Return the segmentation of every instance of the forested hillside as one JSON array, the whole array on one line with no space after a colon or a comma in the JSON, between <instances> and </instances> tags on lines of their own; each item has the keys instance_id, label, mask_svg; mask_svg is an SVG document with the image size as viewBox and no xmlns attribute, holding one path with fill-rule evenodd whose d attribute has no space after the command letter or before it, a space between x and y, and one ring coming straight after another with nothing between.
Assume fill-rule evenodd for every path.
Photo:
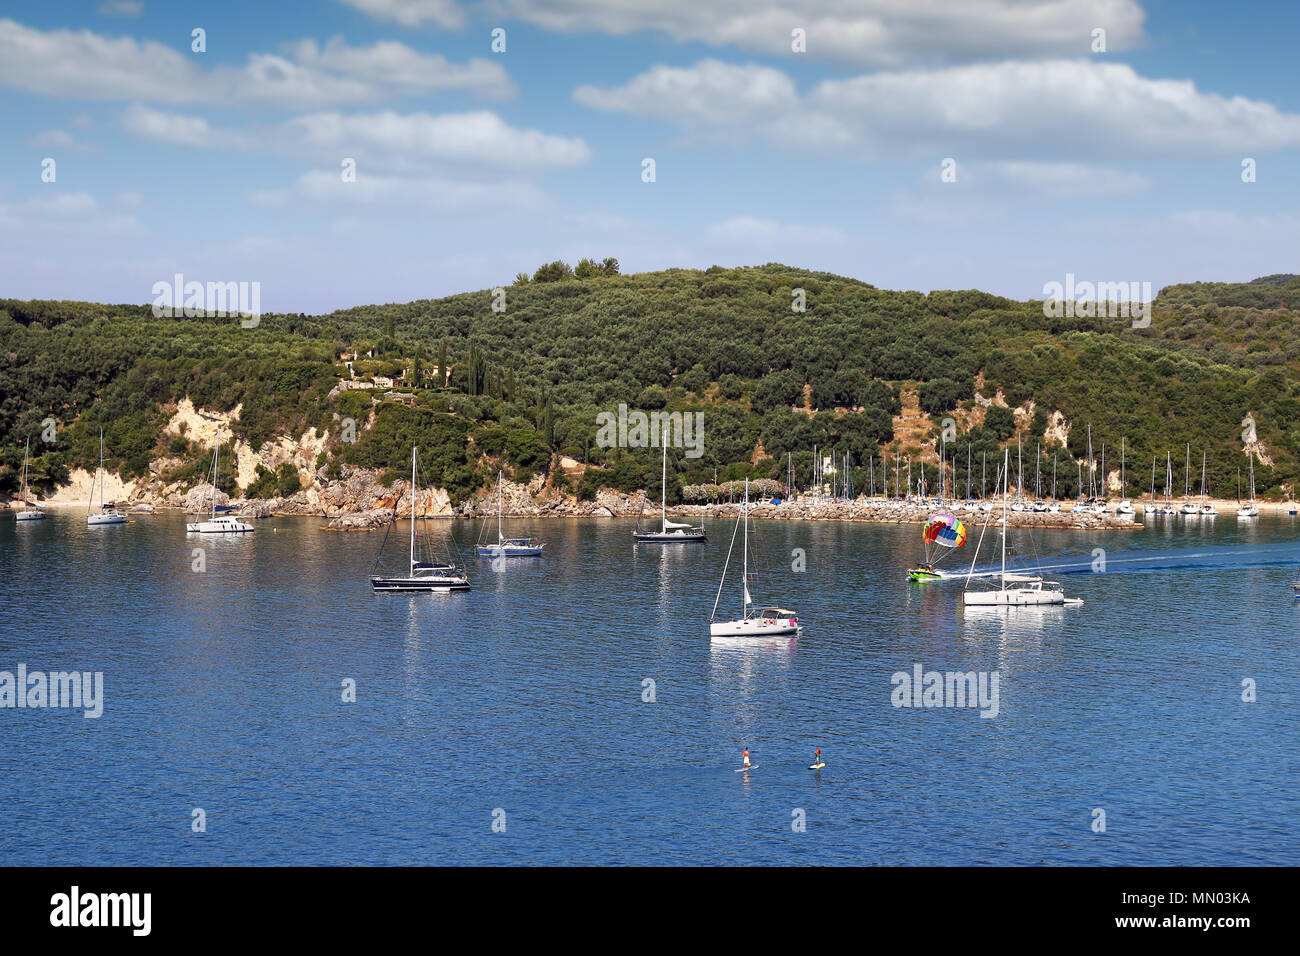
<instances>
[{"instance_id":1,"label":"forested hillside","mask_svg":"<svg viewBox=\"0 0 1300 956\"><path fill-rule=\"evenodd\" d=\"M1206 448L1216 492L1232 496L1237 468L1245 468L1241 421L1252 414L1268 464L1256 465L1260 492L1276 494L1294 481L1300 459L1300 277L1280 274L1241 284L1191 283L1161 290L1150 328L1132 328L1128 318L1046 318L1040 302L1018 302L977 291L893 292L834 275L776 265L620 275L615 259L549 264L505 287L416 302L358 307L321 316L267 315L249 330L230 318L154 318L148 306L0 300L0 491L14 491L25 438L32 438L34 482L59 484L73 466L93 466L101 424L114 470L135 477L164 455L185 459L197 481L209 451L161 430L174 403L188 395L197 407L225 412L242 405L235 434L255 447L274 436L329 428L332 442L317 464L333 477L346 465L399 470L418 441L431 478L460 498L486 485L502 460L516 477L551 470L560 482L559 455L604 467L570 486L587 495L597 486L657 489L658 459L653 450L606 450L596 446L596 415L625 403L632 409L704 411L704 455L678 461L670 488L747 476L784 478L788 451L800 476L809 474L813 446L853 454L858 489L866 489L870 456L922 453L923 437L893 435L903 396L914 395L935 424L948 412L961 424L952 453L962 483L968 442L975 462L1013 438L1018 420L1005 410L987 412L974 398L999 396L1012 408L1033 401L1035 413L1019 420L1024 447L1055 456L1062 496L1074 494L1075 460L1086 452L1087 424L1096 450L1106 443L1108 470L1125 439L1134 493L1146 487L1153 455L1182 461L1188 441L1197 460ZM1068 448L1046 440L1050 413L1060 411L1070 426ZM381 389L330 390L352 376L381 380ZM339 441L339 419L361 423L355 443ZM52 417L59 424L55 442L41 442L42 422Z\"/></svg>"}]
</instances>

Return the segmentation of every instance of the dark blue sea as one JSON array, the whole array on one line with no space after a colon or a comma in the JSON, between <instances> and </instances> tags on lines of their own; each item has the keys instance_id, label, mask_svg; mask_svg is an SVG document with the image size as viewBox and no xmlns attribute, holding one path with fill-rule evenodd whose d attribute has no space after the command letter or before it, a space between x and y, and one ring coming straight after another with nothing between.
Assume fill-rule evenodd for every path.
<instances>
[{"instance_id":1,"label":"dark blue sea","mask_svg":"<svg viewBox=\"0 0 1300 956\"><path fill-rule=\"evenodd\" d=\"M81 510L62 510L40 524L0 520L0 670L102 672L102 717L60 708L0 708L0 864L1234 864L1300 865L1300 609L1290 587L1300 571L1300 527L1272 510L1254 523L1169 519L1139 532L1037 532L1037 561L1082 607L964 611L959 580L909 584L904 571L921 557L920 527L816 522L753 522L754 600L796 609L806 628L794 639L711 641L707 626L733 527L718 522L707 546L633 547L624 520L509 521L511 533L536 533L548 543L544 557L493 565L472 555L473 525L434 523L427 534L453 536L474 583L469 594L373 595L366 580L381 534L328 532L317 519L269 519L241 539L186 536L182 516L139 517L124 527L87 529ZM970 707L896 708L891 674L922 669L998 675L998 715ZM722 593L722 614L737 612L740 586L733 573ZM996 563L992 531L978 563ZM745 746L757 767L737 774ZM828 766L808 770L818 745ZM200 547L207 570L192 570Z\"/></svg>"}]
</instances>

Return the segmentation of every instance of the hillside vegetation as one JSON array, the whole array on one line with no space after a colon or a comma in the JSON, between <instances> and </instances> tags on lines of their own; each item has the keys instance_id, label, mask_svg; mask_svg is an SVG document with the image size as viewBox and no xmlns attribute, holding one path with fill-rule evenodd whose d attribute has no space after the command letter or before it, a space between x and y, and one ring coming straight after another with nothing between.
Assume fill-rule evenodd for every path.
<instances>
[{"instance_id":1,"label":"hillside vegetation","mask_svg":"<svg viewBox=\"0 0 1300 956\"><path fill-rule=\"evenodd\" d=\"M1019 302L977 291L896 292L839 276L777 265L619 275L615 259L550 264L504 287L504 295L487 290L407 303L358 307L320 316L266 315L250 330L232 318L154 318L148 306L0 299L0 491L14 491L25 438L32 438L34 482L61 483L73 466L93 467L102 425L112 468L130 479L164 454L184 458L197 481L209 451L161 431L175 402L188 395L197 407L224 412L241 407L234 434L254 447L273 437L329 428L332 444L317 464L333 477L348 465L399 471L417 442L430 476L459 499L487 485L502 465L517 478L544 472L587 496L599 485L657 491L659 458L653 449L604 449L596 446L596 414L618 408L704 412L704 453L698 460L676 456L668 490L747 477L784 477L788 452L801 479L810 474L812 447L852 453L858 490L869 484L868 457L889 453L921 455L923 440L894 437L903 392L913 390L934 427L949 413L964 426L950 448L962 486L968 442L976 467L1020 431L1029 463L1036 443L1056 459L1061 497L1071 495L1089 423L1095 450L1106 445L1108 471L1126 440L1132 494L1147 488L1151 459L1172 451L1180 490L1185 445L1207 450L1216 492L1231 497L1238 468L1245 470L1241 422L1251 414L1268 464L1255 466L1260 495L1290 489L1300 462L1300 276L1276 275L1241 284L1190 283L1161 290L1150 328L1134 329L1127 318L1045 317L1041 302ZM392 377L395 389L332 391L348 375L345 356L359 377ZM1044 441L1049 414L1059 410L1070 426L1068 448ZM559 455L602 467L582 479L562 477ZM1013 407L1034 403L1032 416L977 406L975 392ZM339 441L340 419L358 422L356 442ZM43 420L57 421L56 441L41 441ZM791 309L801 288L807 309Z\"/></svg>"}]
</instances>

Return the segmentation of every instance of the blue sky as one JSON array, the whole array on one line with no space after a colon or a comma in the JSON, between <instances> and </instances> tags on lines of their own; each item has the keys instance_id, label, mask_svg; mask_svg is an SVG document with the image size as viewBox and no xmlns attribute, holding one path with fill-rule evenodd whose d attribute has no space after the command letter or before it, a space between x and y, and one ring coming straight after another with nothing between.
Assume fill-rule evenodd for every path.
<instances>
[{"instance_id":1,"label":"blue sky","mask_svg":"<svg viewBox=\"0 0 1300 956\"><path fill-rule=\"evenodd\" d=\"M0 296L150 302L152 285L181 271L189 280L261 282L264 311L313 311L492 287L553 258L618 256L625 271L779 262L851 275L887 289L978 288L1026 299L1069 273L1092 281L1234 281L1300 268L1300 88L1294 63L1300 6L1124 0L827 0L815 4L785 0L325 0L313 4L93 2L0 7ZM656 182L641 181L643 158L656 160ZM206 52L191 50L192 29L206 30ZM356 160L356 182L341 181L343 159ZM1244 158L1256 160L1256 182L1241 181ZM491 50L493 28L505 29L506 52ZM806 31L806 53L791 50L793 29ZM943 159L956 160L956 182L941 179ZM1094 29L1106 30L1106 52L1092 52ZM55 182L42 182L43 159L55 160Z\"/></svg>"}]
</instances>

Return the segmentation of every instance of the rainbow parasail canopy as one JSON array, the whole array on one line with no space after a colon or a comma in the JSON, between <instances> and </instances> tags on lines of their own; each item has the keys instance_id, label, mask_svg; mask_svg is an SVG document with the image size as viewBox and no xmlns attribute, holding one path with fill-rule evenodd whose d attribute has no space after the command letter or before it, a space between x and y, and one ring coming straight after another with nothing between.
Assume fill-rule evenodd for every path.
<instances>
[{"instance_id":1,"label":"rainbow parasail canopy","mask_svg":"<svg viewBox=\"0 0 1300 956\"><path fill-rule=\"evenodd\" d=\"M923 539L926 545L936 545L952 549L961 548L964 544L967 537L966 529L963 523L953 515L944 513L933 515L926 523L923 530Z\"/></svg>"}]
</instances>

